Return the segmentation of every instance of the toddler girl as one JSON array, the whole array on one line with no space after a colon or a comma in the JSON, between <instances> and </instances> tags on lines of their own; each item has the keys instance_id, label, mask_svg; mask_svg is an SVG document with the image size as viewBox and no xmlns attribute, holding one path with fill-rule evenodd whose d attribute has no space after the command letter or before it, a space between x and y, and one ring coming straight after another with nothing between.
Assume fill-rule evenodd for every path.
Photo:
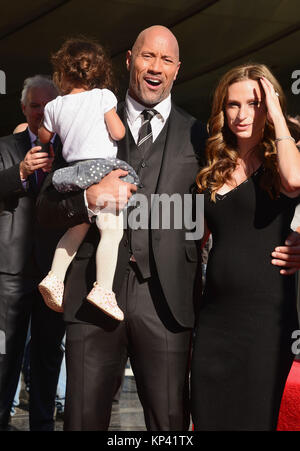
<instances>
[{"instance_id":1,"label":"toddler girl","mask_svg":"<svg viewBox=\"0 0 300 451\"><path fill-rule=\"evenodd\" d=\"M112 75L111 64L100 45L92 40L84 39L68 39L52 58L54 69L54 80L63 95L48 103L45 108L43 125L39 127L39 139L44 143L49 141L54 133L58 133L63 145L63 157L69 165L54 172L52 182L57 191L64 192L85 189L98 182L111 171L120 168L129 172L123 180L139 185L139 181L135 172L127 163L116 158L117 148L115 141L122 139L125 134L125 127L116 112L117 99L109 89L112 85ZM112 288L117 259L119 243L123 234L123 214L104 213L100 211L95 218L101 237L96 254L96 282L87 297L89 301L117 320L122 321L124 316L117 304ZM39 285L39 289L47 305L55 311L63 311L64 280L66 272L89 228L90 224L84 223L69 229L58 242L50 272Z\"/></svg>"}]
</instances>

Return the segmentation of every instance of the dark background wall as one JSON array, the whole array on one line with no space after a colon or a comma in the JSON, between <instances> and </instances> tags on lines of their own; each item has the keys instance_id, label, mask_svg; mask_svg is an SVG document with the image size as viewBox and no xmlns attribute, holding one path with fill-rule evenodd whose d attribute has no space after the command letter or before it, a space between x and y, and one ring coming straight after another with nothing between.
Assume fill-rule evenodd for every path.
<instances>
[{"instance_id":1,"label":"dark background wall","mask_svg":"<svg viewBox=\"0 0 300 451\"><path fill-rule=\"evenodd\" d=\"M289 110L292 115L300 114L300 94L292 93L292 74L300 68L300 0L151 0L151 2L142 0L21 0L1 1L0 30L0 68L6 75L6 94L0 95L0 136L10 133L18 123L25 121L20 109L20 96L23 80L27 77L38 73L51 74L49 55L59 47L65 38L81 34L96 38L109 49L120 84L119 98L123 98L128 80L125 65L126 50L130 49L138 33L147 26L161 24L169 27L179 40L182 65L173 93L173 99L186 110L205 121L208 117L212 91L220 75L233 66L248 61L262 62L270 66L282 84L288 99Z\"/></svg>"}]
</instances>

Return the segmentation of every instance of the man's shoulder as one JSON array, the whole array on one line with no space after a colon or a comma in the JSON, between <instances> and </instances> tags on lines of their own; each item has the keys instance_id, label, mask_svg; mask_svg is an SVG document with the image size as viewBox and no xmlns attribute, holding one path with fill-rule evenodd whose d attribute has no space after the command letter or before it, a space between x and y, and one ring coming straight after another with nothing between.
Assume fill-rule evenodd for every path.
<instances>
[{"instance_id":1,"label":"man's shoulder","mask_svg":"<svg viewBox=\"0 0 300 451\"><path fill-rule=\"evenodd\" d=\"M0 138L0 153L2 156L2 158L9 157L15 155L19 155L20 151L22 152L29 147L30 149L30 140L27 130L22 132L8 135Z\"/></svg>"},{"instance_id":2,"label":"man's shoulder","mask_svg":"<svg viewBox=\"0 0 300 451\"><path fill-rule=\"evenodd\" d=\"M14 147L15 149L16 141L16 135L12 134L0 138L0 153L3 154L13 151Z\"/></svg>"},{"instance_id":3,"label":"man's shoulder","mask_svg":"<svg viewBox=\"0 0 300 451\"><path fill-rule=\"evenodd\" d=\"M174 111L184 119L192 124L196 122L200 124L202 123L202 122L182 108L173 102L172 103L172 110Z\"/></svg>"},{"instance_id":4,"label":"man's shoulder","mask_svg":"<svg viewBox=\"0 0 300 451\"><path fill-rule=\"evenodd\" d=\"M182 108L176 104L177 103L172 102L172 110L178 112L176 113L180 115L187 120L191 120L189 121L193 122L198 120L192 115Z\"/></svg>"},{"instance_id":5,"label":"man's shoulder","mask_svg":"<svg viewBox=\"0 0 300 451\"><path fill-rule=\"evenodd\" d=\"M6 144L13 143L15 140L17 133L16 135L12 134L8 135L5 136L1 137L0 138L0 143L2 144Z\"/></svg>"},{"instance_id":6,"label":"man's shoulder","mask_svg":"<svg viewBox=\"0 0 300 451\"><path fill-rule=\"evenodd\" d=\"M177 123L181 123L189 136L189 140L194 148L194 151L201 166L203 166L205 159L205 147L208 136L206 125L201 121L196 118L192 115L176 105L172 102L172 108L171 112L173 112L174 124L176 119Z\"/></svg>"},{"instance_id":7,"label":"man's shoulder","mask_svg":"<svg viewBox=\"0 0 300 451\"><path fill-rule=\"evenodd\" d=\"M3 144L12 144L16 142L23 141L27 140L29 136L27 130L21 132L0 137L0 143Z\"/></svg>"},{"instance_id":8,"label":"man's shoulder","mask_svg":"<svg viewBox=\"0 0 300 451\"><path fill-rule=\"evenodd\" d=\"M195 135L198 135L205 139L207 138L207 131L206 124L201 121L180 107L172 102L172 108L173 116L175 115L181 121L185 121L188 128L189 127Z\"/></svg>"}]
</instances>

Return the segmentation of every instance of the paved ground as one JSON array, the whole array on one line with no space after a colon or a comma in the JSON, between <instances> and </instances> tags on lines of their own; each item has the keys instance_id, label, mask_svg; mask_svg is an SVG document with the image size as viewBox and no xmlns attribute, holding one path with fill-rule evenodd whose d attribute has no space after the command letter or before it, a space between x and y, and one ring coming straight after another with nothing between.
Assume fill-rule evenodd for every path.
<instances>
[{"instance_id":1,"label":"paved ground","mask_svg":"<svg viewBox=\"0 0 300 451\"><path fill-rule=\"evenodd\" d=\"M142 408L136 392L136 386L133 376L125 376L123 388L119 402L114 402L113 407L109 431L146 431ZM11 418L10 429L12 431L29 431L28 406L28 393L22 388L20 395L20 405L16 409L16 414ZM56 415L55 431L63 431L63 415Z\"/></svg>"}]
</instances>

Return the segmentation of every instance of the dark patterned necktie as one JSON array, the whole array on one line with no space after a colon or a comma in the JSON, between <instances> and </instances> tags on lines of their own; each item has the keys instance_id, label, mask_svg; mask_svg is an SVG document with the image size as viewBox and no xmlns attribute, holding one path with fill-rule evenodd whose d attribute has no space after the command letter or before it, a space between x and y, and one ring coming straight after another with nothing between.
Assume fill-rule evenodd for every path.
<instances>
[{"instance_id":1,"label":"dark patterned necktie","mask_svg":"<svg viewBox=\"0 0 300 451\"><path fill-rule=\"evenodd\" d=\"M143 117L143 121L139 131L139 133L137 145L138 149L141 151L142 155L143 159L151 146L153 142L153 138L151 125L151 121L156 114L158 114L156 110L152 109L146 109L141 113Z\"/></svg>"}]
</instances>

